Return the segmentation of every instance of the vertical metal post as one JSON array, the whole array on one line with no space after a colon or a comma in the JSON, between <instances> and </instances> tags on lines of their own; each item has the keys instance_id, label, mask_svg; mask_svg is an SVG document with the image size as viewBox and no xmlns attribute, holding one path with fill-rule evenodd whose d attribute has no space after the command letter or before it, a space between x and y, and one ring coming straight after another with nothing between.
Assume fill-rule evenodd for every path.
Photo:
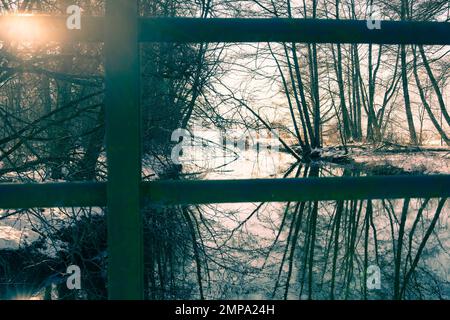
<instances>
[{"instance_id":1,"label":"vertical metal post","mask_svg":"<svg viewBox=\"0 0 450 320\"><path fill-rule=\"evenodd\" d=\"M108 173L107 194L108 262L108 291L109 299L143 299L143 241L142 220L140 210L141 156L140 116L139 93L138 5L136 0L106 0L105 48L105 75L106 95L105 99L106 117L106 138Z\"/></svg>"}]
</instances>

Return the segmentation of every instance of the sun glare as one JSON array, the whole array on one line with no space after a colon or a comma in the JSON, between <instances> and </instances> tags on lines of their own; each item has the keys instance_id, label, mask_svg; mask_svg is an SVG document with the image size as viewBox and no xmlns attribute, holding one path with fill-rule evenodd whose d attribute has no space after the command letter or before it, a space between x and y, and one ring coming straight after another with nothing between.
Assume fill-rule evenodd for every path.
<instances>
[{"instance_id":1,"label":"sun glare","mask_svg":"<svg viewBox=\"0 0 450 320\"><path fill-rule=\"evenodd\" d=\"M45 29L43 26L43 21L40 19L34 19L35 15L31 14L13 14L0 17L0 28L3 38L7 39L11 41L36 41L45 40Z\"/></svg>"},{"instance_id":2,"label":"sun glare","mask_svg":"<svg viewBox=\"0 0 450 320\"><path fill-rule=\"evenodd\" d=\"M11 300L27 301L25 300L43 300L39 297L33 296L29 297L31 296L21 295L19 295L15 297Z\"/></svg>"}]
</instances>

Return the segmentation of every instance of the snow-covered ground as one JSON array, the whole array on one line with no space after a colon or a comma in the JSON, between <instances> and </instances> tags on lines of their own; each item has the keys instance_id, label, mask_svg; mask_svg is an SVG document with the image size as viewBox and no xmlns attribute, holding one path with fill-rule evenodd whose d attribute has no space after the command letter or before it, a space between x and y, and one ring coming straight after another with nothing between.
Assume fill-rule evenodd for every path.
<instances>
[{"instance_id":1,"label":"snow-covered ground","mask_svg":"<svg viewBox=\"0 0 450 320\"><path fill-rule=\"evenodd\" d=\"M435 152L429 151L410 153L377 153L367 154L361 153L357 154L352 158L358 163L364 163L378 166L387 165L397 167L409 172L421 172L425 174L450 174L450 149L448 153L444 152Z\"/></svg>"}]
</instances>

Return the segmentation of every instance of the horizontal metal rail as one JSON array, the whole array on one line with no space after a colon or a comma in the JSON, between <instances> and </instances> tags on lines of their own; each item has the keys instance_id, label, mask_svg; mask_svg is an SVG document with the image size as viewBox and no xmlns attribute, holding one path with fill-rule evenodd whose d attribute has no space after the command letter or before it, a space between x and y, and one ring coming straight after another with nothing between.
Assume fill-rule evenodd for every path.
<instances>
[{"instance_id":1,"label":"horizontal metal rail","mask_svg":"<svg viewBox=\"0 0 450 320\"><path fill-rule=\"evenodd\" d=\"M74 207L102 207L106 206L106 183L97 182L67 182L65 183L36 183L22 184L16 183L0 184L0 208L7 209L32 208Z\"/></svg>"},{"instance_id":2,"label":"horizontal metal rail","mask_svg":"<svg viewBox=\"0 0 450 320\"><path fill-rule=\"evenodd\" d=\"M450 175L410 176L386 176L352 177L303 178L291 179L254 179L244 180L166 181L157 181L153 183L144 184L143 189L144 199L148 194L148 200L153 203L170 204L196 204L219 203L264 202L311 201L373 199L420 198L450 197Z\"/></svg>"},{"instance_id":3,"label":"horizontal metal rail","mask_svg":"<svg viewBox=\"0 0 450 320\"><path fill-rule=\"evenodd\" d=\"M287 42L310 43L361 43L386 44L450 45L450 23L440 22L396 21L382 21L380 29L369 30L367 20L347 20L264 18L210 18L206 19L192 18L139 18L139 42L146 42ZM103 42L105 33L105 19L101 17L83 17L81 30L67 30L66 25L66 17L56 16L0 16L0 40L24 38L26 40L40 39L44 41L72 41ZM22 32L25 27L30 32Z\"/></svg>"},{"instance_id":4,"label":"horizontal metal rail","mask_svg":"<svg viewBox=\"0 0 450 320\"><path fill-rule=\"evenodd\" d=\"M104 42L105 26L106 20L102 17L86 17L82 18L81 30L69 30L66 25L67 16L49 16L45 15L33 16L10 15L0 16L0 40L27 41L48 42L52 41L73 42Z\"/></svg>"},{"instance_id":5,"label":"horizontal metal rail","mask_svg":"<svg viewBox=\"0 0 450 320\"><path fill-rule=\"evenodd\" d=\"M367 20L335 20L313 19L295 19L275 18L271 19L245 18L223 18L205 19L183 18L154 18L141 20L141 32L140 39L145 42L158 41L187 42L287 42L310 43L362 43L385 44L428 44L441 45L450 44L450 23L426 22L385 21L381 22L381 29L369 30Z\"/></svg>"},{"instance_id":6,"label":"horizontal metal rail","mask_svg":"<svg viewBox=\"0 0 450 320\"><path fill-rule=\"evenodd\" d=\"M220 203L265 202L350 200L363 199L433 198L442 197L450 197L450 175L412 176L336 177L316 178L278 179L220 180L191 181L187 180L175 180L143 182L142 187L143 201L147 204L170 205ZM69 183L19 184L0 184L0 208L7 209L22 208L61 207L88 207L95 206L102 207L106 206L106 183L100 182L87 182Z\"/></svg>"}]
</instances>

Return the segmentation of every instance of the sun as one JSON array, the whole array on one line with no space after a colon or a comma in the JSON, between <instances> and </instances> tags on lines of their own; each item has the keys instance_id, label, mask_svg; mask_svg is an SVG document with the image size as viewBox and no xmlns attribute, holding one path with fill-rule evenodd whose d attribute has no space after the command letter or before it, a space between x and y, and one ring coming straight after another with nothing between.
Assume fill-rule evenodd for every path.
<instances>
[{"instance_id":1,"label":"sun","mask_svg":"<svg viewBox=\"0 0 450 320\"><path fill-rule=\"evenodd\" d=\"M42 19L38 19L35 15L31 14L12 14L8 15L0 16L0 31L1 39L5 40L22 42L25 41L38 41L46 39L46 32L44 27L44 23Z\"/></svg>"}]
</instances>

